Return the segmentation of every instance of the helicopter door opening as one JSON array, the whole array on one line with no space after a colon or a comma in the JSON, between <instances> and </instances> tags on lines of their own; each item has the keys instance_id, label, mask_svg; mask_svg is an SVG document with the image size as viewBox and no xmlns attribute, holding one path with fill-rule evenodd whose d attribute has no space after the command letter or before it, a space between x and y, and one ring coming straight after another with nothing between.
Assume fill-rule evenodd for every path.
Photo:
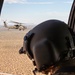
<instances>
[{"instance_id":1,"label":"helicopter door opening","mask_svg":"<svg viewBox=\"0 0 75 75\"><path fill-rule=\"evenodd\" d=\"M74 31L75 34L75 0L74 0L71 10L68 22L69 27Z\"/></svg>"}]
</instances>

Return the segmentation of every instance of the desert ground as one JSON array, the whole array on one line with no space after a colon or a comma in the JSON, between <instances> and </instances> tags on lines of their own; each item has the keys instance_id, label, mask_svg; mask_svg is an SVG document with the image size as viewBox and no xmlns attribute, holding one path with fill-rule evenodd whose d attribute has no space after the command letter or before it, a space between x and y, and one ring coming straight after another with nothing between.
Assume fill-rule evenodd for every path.
<instances>
[{"instance_id":1,"label":"desert ground","mask_svg":"<svg viewBox=\"0 0 75 75\"><path fill-rule=\"evenodd\" d=\"M12 75L33 75L32 72L32 71L34 68L32 63L27 56L28 55L23 54L21 55L19 54L19 50L22 46L23 42L23 39L25 35L29 30L30 29L23 30L25 31L14 30L10 29L12 30L4 29L0 28L0 75L8 75L6 74ZM5 74L3 74L4 72Z\"/></svg>"}]
</instances>

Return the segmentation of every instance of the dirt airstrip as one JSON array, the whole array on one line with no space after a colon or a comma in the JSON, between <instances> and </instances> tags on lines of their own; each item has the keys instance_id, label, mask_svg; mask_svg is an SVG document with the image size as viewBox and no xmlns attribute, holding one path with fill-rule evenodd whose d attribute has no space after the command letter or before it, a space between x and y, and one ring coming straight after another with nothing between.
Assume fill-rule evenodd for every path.
<instances>
[{"instance_id":1,"label":"dirt airstrip","mask_svg":"<svg viewBox=\"0 0 75 75\"><path fill-rule=\"evenodd\" d=\"M0 75L5 75L3 74L1 73L6 73L10 74L15 75L34 75L32 73L33 67L32 63L27 56L28 55L22 54L24 55L20 55L19 52L18 52L23 43L23 38L24 36L29 30L26 29L25 31L14 30L10 30L4 29L2 30L1 28L0 33ZM4 74L6 75L8 74Z\"/></svg>"}]
</instances>

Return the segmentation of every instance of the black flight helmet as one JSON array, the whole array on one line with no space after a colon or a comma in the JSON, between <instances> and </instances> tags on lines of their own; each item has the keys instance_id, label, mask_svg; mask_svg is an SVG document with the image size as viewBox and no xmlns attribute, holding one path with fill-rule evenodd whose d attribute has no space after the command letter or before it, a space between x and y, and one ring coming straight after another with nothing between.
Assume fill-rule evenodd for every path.
<instances>
[{"instance_id":1,"label":"black flight helmet","mask_svg":"<svg viewBox=\"0 0 75 75\"><path fill-rule=\"evenodd\" d=\"M56 66L60 63L64 61L66 61L70 59L73 59L74 57L73 50L74 52L74 45L72 37L69 26L65 23L61 21L57 20L50 20L46 21L38 25L31 30L25 35L24 39L24 43L23 47L25 48L26 53L31 60L33 61L34 65L35 66L36 66L37 71L41 72L46 70L51 66Z\"/></svg>"}]
</instances>

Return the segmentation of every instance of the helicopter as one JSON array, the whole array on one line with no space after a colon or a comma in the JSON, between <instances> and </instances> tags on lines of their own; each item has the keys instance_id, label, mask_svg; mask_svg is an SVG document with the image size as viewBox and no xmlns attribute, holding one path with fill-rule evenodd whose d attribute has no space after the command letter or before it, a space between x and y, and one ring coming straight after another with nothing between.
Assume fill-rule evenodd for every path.
<instances>
[{"instance_id":1,"label":"helicopter","mask_svg":"<svg viewBox=\"0 0 75 75\"><path fill-rule=\"evenodd\" d=\"M7 25L6 21L3 21L4 25L4 27L8 28L9 29L17 29L25 31L23 30L27 29L27 27L21 24L23 24L23 23L12 21L10 22L17 23L15 25L11 26L7 26ZM4 0L0 0L0 14L1 16L1 12Z\"/></svg>"},{"instance_id":2,"label":"helicopter","mask_svg":"<svg viewBox=\"0 0 75 75\"><path fill-rule=\"evenodd\" d=\"M22 25L23 23L12 21L9 22L16 23L12 26L8 26L5 20L4 22L3 20L4 26L5 27L9 29L7 30L12 29L19 29L20 31L23 30L23 32L26 28L27 30L27 27Z\"/></svg>"}]
</instances>

